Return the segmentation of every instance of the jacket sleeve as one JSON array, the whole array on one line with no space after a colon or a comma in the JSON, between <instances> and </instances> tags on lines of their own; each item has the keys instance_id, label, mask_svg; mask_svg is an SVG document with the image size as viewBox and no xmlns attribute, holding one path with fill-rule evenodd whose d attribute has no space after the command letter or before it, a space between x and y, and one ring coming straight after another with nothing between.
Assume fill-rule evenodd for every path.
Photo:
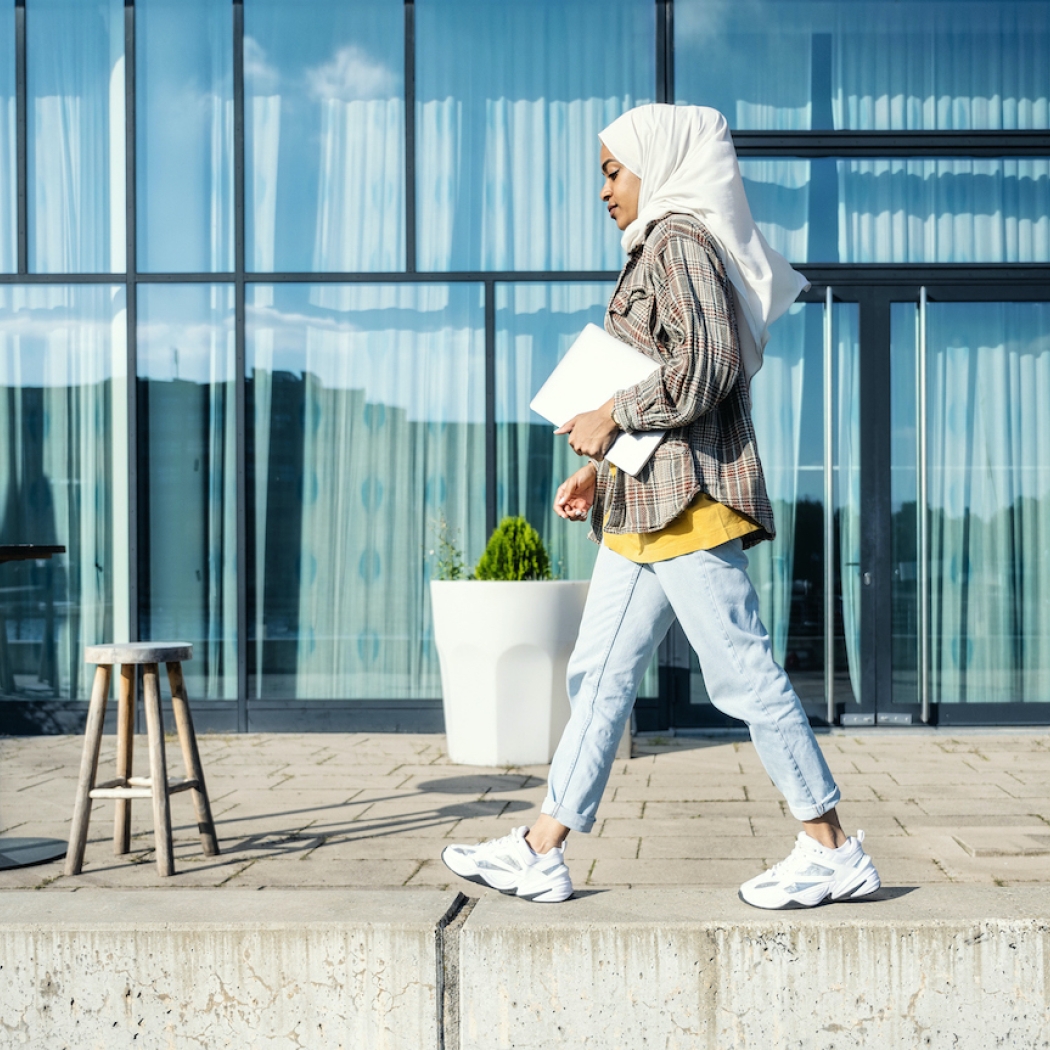
<instances>
[{"instance_id":1,"label":"jacket sleeve","mask_svg":"<svg viewBox=\"0 0 1050 1050\"><path fill-rule=\"evenodd\" d=\"M712 255L714 250L693 237L671 234L653 252L653 285L655 289L655 333L666 357L663 365L645 380L616 394L613 409L613 419L625 432L682 428L717 406L731 392L740 375L741 363L739 345L734 333L730 301Z\"/></svg>"}]
</instances>

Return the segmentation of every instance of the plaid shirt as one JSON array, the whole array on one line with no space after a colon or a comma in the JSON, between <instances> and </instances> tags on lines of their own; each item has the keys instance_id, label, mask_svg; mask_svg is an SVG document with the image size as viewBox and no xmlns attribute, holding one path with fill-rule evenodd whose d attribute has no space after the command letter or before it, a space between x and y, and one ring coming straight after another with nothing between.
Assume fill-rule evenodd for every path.
<instances>
[{"instance_id":1,"label":"plaid shirt","mask_svg":"<svg viewBox=\"0 0 1050 1050\"><path fill-rule=\"evenodd\" d=\"M723 265L703 224L689 216L670 214L650 224L644 244L634 251L624 268L608 308L604 327L610 334L638 348L663 366L648 379L615 395L613 418L623 431L668 430L667 435L636 479L619 470L611 477L607 463L599 464L591 536L600 543L603 530L612 534L656 532L674 520L700 491L754 520L762 528L743 537L745 548L774 536L775 528L753 429L748 379L742 368L729 282Z\"/></svg>"}]
</instances>

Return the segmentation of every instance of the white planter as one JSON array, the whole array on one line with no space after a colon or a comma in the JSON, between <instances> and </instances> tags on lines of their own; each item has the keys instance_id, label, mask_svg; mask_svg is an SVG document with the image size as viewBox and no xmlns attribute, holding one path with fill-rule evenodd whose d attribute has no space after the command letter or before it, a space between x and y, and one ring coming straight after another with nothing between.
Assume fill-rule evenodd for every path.
<instances>
[{"instance_id":1,"label":"white planter","mask_svg":"<svg viewBox=\"0 0 1050 1050\"><path fill-rule=\"evenodd\" d=\"M550 761L570 714L565 681L568 660L576 641L589 585L589 581L430 581L435 639L440 661L445 722L450 759L457 763L486 766L543 764Z\"/></svg>"}]
</instances>

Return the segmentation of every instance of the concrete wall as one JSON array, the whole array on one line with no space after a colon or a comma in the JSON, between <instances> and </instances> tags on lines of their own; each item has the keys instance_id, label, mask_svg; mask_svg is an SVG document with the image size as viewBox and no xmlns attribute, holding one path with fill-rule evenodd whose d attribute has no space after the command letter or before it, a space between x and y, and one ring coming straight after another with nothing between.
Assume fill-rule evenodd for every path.
<instances>
[{"instance_id":1,"label":"concrete wall","mask_svg":"<svg viewBox=\"0 0 1050 1050\"><path fill-rule=\"evenodd\" d=\"M127 891L88 890L69 893L4 893L0 938L0 1046L51 1050L199 1048L204 1050L301 1047L310 1050L432 1050L438 1046L435 944L435 927L454 895L435 891Z\"/></svg>"},{"instance_id":2,"label":"concrete wall","mask_svg":"<svg viewBox=\"0 0 1050 1050\"><path fill-rule=\"evenodd\" d=\"M307 1048L311 1050L548 1050L553 1047L812 1050L924 1048L1050 1050L1050 893L1045 886L1017 889L952 886L891 890L883 900L790 913L758 913L722 890L591 891L561 906L539 906L489 894L466 908L452 891L104 890L0 892L0 1047L81 1048Z\"/></svg>"}]
</instances>

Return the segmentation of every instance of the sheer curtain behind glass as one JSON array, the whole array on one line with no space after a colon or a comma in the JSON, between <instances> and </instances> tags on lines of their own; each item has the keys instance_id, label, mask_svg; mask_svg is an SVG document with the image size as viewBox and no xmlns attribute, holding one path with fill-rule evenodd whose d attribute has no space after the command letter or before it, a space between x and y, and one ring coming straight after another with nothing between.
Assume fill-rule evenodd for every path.
<instances>
[{"instance_id":1,"label":"sheer curtain behind glass","mask_svg":"<svg viewBox=\"0 0 1050 1050\"><path fill-rule=\"evenodd\" d=\"M245 5L246 258L249 271L392 271L404 268L404 6L387 0L313 0L308 4L276 0L253 0Z\"/></svg>"},{"instance_id":2,"label":"sheer curtain behind glass","mask_svg":"<svg viewBox=\"0 0 1050 1050\"><path fill-rule=\"evenodd\" d=\"M232 285L142 284L138 293L138 392L140 409L139 480L140 505L139 608L140 638L181 638L194 643L194 659L184 667L192 696L208 699L236 697L237 552L234 381L234 295Z\"/></svg>"},{"instance_id":3,"label":"sheer curtain behind glass","mask_svg":"<svg viewBox=\"0 0 1050 1050\"><path fill-rule=\"evenodd\" d=\"M562 579L589 579L598 548L588 537L589 525L567 522L556 515L551 507L558 486L582 464L563 437L554 436L552 424L530 410L529 403L587 323L602 325L612 286L607 284L524 284L498 284L496 292L496 396L498 515L522 515L540 532L549 548L555 570Z\"/></svg>"},{"instance_id":4,"label":"sheer curtain behind glass","mask_svg":"<svg viewBox=\"0 0 1050 1050\"><path fill-rule=\"evenodd\" d=\"M628 108L653 100L656 9L650 0L522 0L511 5L481 0L416 0L416 169L418 265L423 270L492 270L619 269L623 262L618 233L596 201L600 185L598 131Z\"/></svg>"},{"instance_id":5,"label":"sheer curtain behind glass","mask_svg":"<svg viewBox=\"0 0 1050 1050\"><path fill-rule=\"evenodd\" d=\"M136 73L138 269L155 272L212 272L233 270L233 61L232 10L229 0L136 0Z\"/></svg>"},{"instance_id":6,"label":"sheer curtain behind glass","mask_svg":"<svg viewBox=\"0 0 1050 1050\"><path fill-rule=\"evenodd\" d=\"M934 303L928 307L927 351L929 435L928 447L931 610L931 697L941 704L1047 700L1050 696L1050 465L1050 305L1043 303Z\"/></svg>"},{"instance_id":7,"label":"sheer curtain behind glass","mask_svg":"<svg viewBox=\"0 0 1050 1050\"><path fill-rule=\"evenodd\" d=\"M480 285L292 285L256 286L248 318L248 360L251 449L248 480L252 570L249 580L249 687L253 696L313 699L362 698L431 698L440 695L437 659L431 641L428 582L442 518L472 564L484 544L484 312Z\"/></svg>"},{"instance_id":8,"label":"sheer curtain behind glass","mask_svg":"<svg viewBox=\"0 0 1050 1050\"><path fill-rule=\"evenodd\" d=\"M13 273L17 271L17 241L16 110L14 17L14 7L10 4L0 15L0 273Z\"/></svg>"},{"instance_id":9,"label":"sheer curtain behind glass","mask_svg":"<svg viewBox=\"0 0 1050 1050\"><path fill-rule=\"evenodd\" d=\"M121 0L29 0L26 11L27 43L28 201L29 271L53 273L116 273L125 270L125 139L124 6Z\"/></svg>"},{"instance_id":10,"label":"sheer curtain behind glass","mask_svg":"<svg viewBox=\"0 0 1050 1050\"><path fill-rule=\"evenodd\" d=\"M721 109L735 129L780 130L914 130L1045 129L1050 127L1050 3L1032 1L959 3L954 0L846 0L810 2L771 0L676 0L674 7L676 99Z\"/></svg>"},{"instance_id":11,"label":"sheer curtain behind glass","mask_svg":"<svg viewBox=\"0 0 1050 1050\"><path fill-rule=\"evenodd\" d=\"M126 347L125 293L122 286L0 286L0 543L32 543L65 545L68 553L40 566L30 563L5 566L4 592L0 602L0 694L28 698L85 698L90 689L90 676L83 662L84 645L128 638ZM48 728L46 711L41 710L39 727Z\"/></svg>"}]
</instances>

